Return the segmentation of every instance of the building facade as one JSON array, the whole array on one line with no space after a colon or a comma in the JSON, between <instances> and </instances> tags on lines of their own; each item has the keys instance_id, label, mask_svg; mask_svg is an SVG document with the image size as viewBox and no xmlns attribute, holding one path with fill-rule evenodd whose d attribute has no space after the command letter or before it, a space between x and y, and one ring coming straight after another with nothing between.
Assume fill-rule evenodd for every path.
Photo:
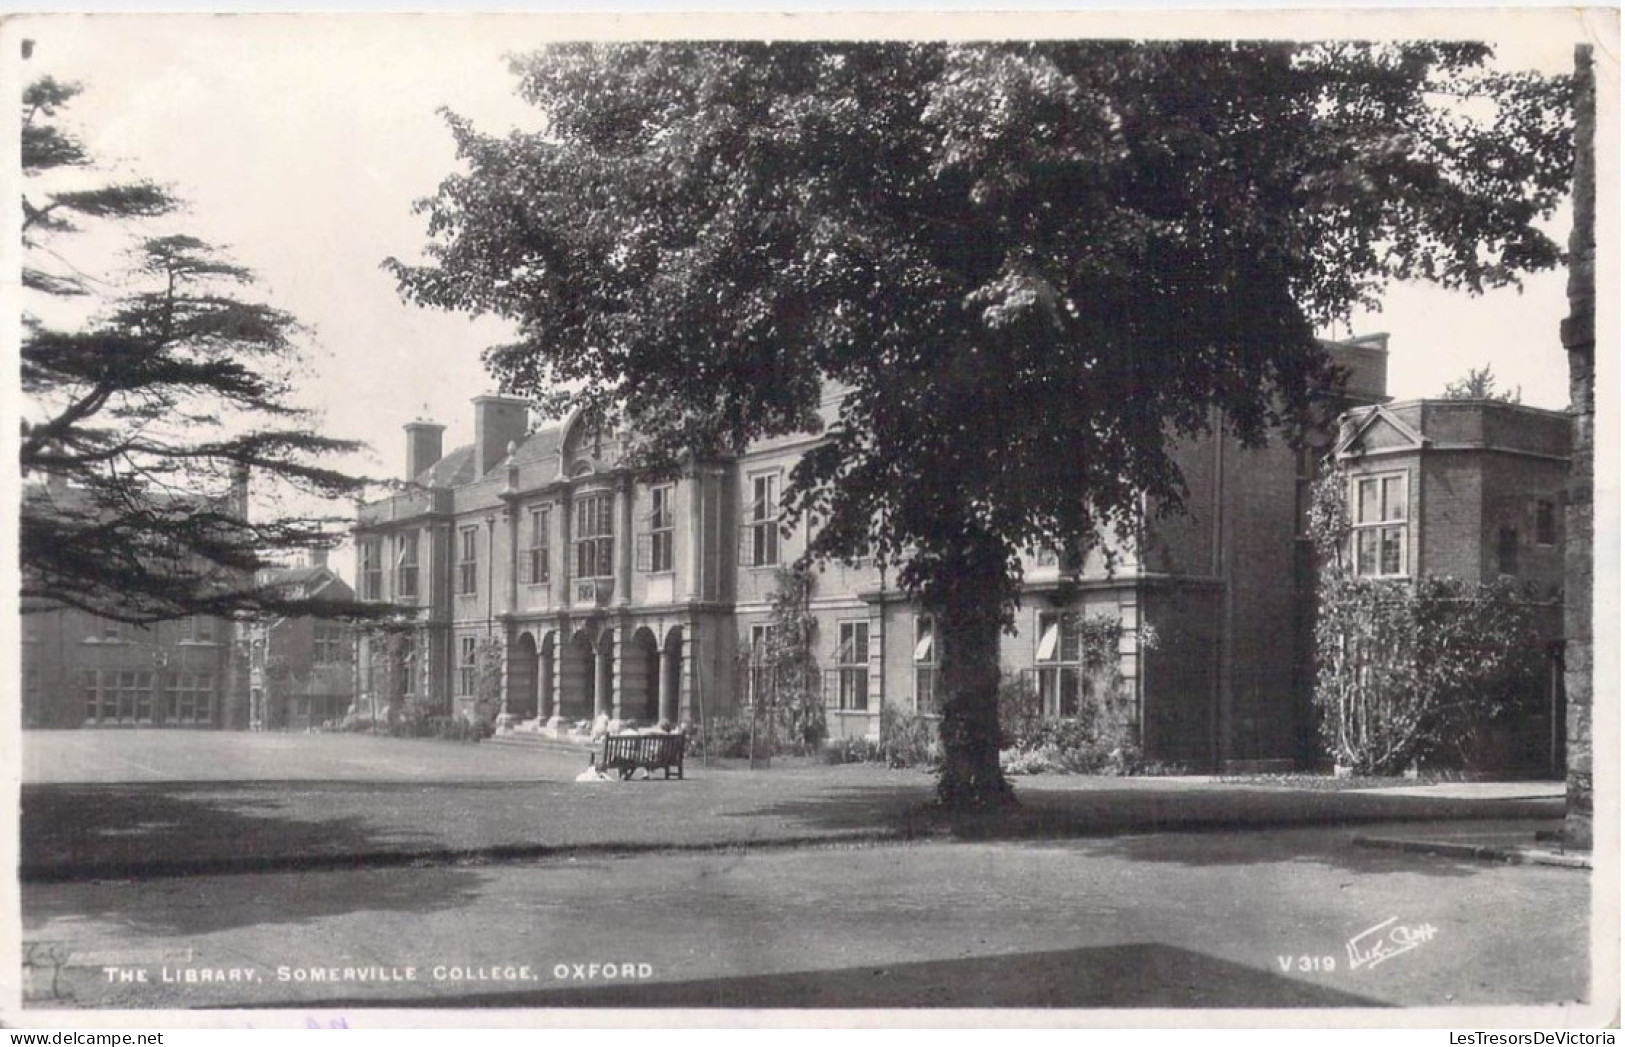
<instances>
[{"instance_id":1,"label":"building facade","mask_svg":"<svg viewBox=\"0 0 1625 1047\"><path fill-rule=\"evenodd\" d=\"M45 600L28 600L20 606L20 645L14 664L19 665L22 716L24 728L134 727L199 728L244 728L248 723L245 694L238 685L238 665L233 656L233 623L220 617L196 616L146 625L129 624ZM81 490L53 476L44 483L25 485L22 498L50 499L68 510L84 503ZM234 482L231 498L234 506L246 505L246 477Z\"/></svg>"},{"instance_id":2,"label":"building facade","mask_svg":"<svg viewBox=\"0 0 1625 1047\"><path fill-rule=\"evenodd\" d=\"M1562 775L1565 757L1565 702L1562 659L1564 560L1564 493L1569 474L1572 428L1568 414L1491 400L1420 400L1377 405L1350 412L1342 421L1335 457L1349 484L1350 568L1360 577L1403 579L1442 575L1481 585L1510 580L1528 601L1548 667L1544 696L1533 696L1529 714L1490 726L1473 755L1475 765L1505 770Z\"/></svg>"},{"instance_id":3,"label":"building facade","mask_svg":"<svg viewBox=\"0 0 1625 1047\"><path fill-rule=\"evenodd\" d=\"M128 625L68 607L26 607L21 617L22 642L20 655L23 726L29 728L167 727L172 728L238 728L247 726L246 707L234 699L231 622L202 616L144 626Z\"/></svg>"},{"instance_id":4,"label":"building facade","mask_svg":"<svg viewBox=\"0 0 1625 1047\"><path fill-rule=\"evenodd\" d=\"M620 466L616 440L575 420L531 430L524 401L485 395L474 400L474 441L443 453L443 425L419 420L405 426L408 489L361 508L356 525L358 596L418 606L420 613L402 640L364 634L359 657L360 701L385 708L416 701L432 713L496 717L501 725L546 730L605 715L645 723L736 716L751 700L753 653L764 648L779 571L806 550L806 524L783 528L777 508L792 467L818 436L760 441L735 458L689 463L675 481L648 482ZM1330 427L1299 451L1280 441L1252 449L1219 435L1185 441L1175 450L1188 486L1187 513L1149 523L1138 540L1086 553L1080 566L1048 550L1028 556L1017 627L1000 642L1004 669L1027 677L1052 716L1069 716L1084 669L1075 628L1081 616L1102 615L1122 623L1116 666L1132 699L1132 714L1147 757L1194 768L1288 766L1312 755L1305 590L1311 583L1303 524L1313 466L1338 440ZM882 707L933 712L940 652L933 623L871 562L814 567L809 602L820 681L831 737L877 736ZM1347 405L1376 405L1386 394L1386 339L1380 336L1331 346L1347 377L1342 392ZM501 651L502 685L480 708L482 651ZM821 408L831 418L839 404L830 396Z\"/></svg>"},{"instance_id":5,"label":"building facade","mask_svg":"<svg viewBox=\"0 0 1625 1047\"><path fill-rule=\"evenodd\" d=\"M356 629L348 622L300 616L255 621L242 625L241 634L247 649L247 671L241 675L248 689L249 726L257 730L312 729L342 720L353 706L356 692ZM352 588L327 566L325 552L316 552L306 566L280 569L267 575L265 583L290 590L289 595L303 599L349 601L355 596Z\"/></svg>"}]
</instances>

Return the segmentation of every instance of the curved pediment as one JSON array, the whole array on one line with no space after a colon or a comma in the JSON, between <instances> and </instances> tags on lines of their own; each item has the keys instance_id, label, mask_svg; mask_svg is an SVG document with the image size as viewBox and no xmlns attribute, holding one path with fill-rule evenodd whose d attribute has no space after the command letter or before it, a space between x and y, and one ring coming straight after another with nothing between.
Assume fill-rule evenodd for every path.
<instances>
[{"instance_id":1,"label":"curved pediment","mask_svg":"<svg viewBox=\"0 0 1625 1047\"><path fill-rule=\"evenodd\" d=\"M573 411L565 420L563 426L563 438L560 445L560 473L562 478L577 478L611 470L619 463L619 443L612 429L580 411Z\"/></svg>"}]
</instances>

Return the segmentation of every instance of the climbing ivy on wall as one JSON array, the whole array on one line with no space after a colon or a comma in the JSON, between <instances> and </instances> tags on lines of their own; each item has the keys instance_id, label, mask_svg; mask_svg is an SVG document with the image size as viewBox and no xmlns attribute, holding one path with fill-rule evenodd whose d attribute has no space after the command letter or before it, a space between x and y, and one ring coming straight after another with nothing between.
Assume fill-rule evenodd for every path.
<instances>
[{"instance_id":1,"label":"climbing ivy on wall","mask_svg":"<svg viewBox=\"0 0 1625 1047\"><path fill-rule=\"evenodd\" d=\"M1315 485L1309 525L1319 562L1315 639L1317 671L1314 697L1324 748L1334 761L1359 773L1390 774L1424 761L1458 763L1478 732L1488 724L1523 709L1540 695L1546 645L1535 626L1531 594L1510 581L1481 585L1450 577L1425 575L1415 578L1376 579L1351 576L1348 555L1347 476L1334 466Z\"/></svg>"}]
</instances>

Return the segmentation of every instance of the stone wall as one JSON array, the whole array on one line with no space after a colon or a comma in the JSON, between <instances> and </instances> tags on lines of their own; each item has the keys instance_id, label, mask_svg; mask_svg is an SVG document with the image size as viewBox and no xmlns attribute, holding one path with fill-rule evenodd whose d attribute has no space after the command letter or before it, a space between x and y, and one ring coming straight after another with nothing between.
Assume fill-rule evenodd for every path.
<instances>
[{"instance_id":1,"label":"stone wall","mask_svg":"<svg viewBox=\"0 0 1625 1047\"><path fill-rule=\"evenodd\" d=\"M1565 517L1565 687L1568 706L1566 841L1570 847L1592 847L1592 736L1593 664L1592 633L1595 286L1595 83L1591 47L1582 45L1576 47L1574 223L1570 238L1569 317L1562 323L1561 338L1568 356L1574 433L1572 462Z\"/></svg>"}]
</instances>

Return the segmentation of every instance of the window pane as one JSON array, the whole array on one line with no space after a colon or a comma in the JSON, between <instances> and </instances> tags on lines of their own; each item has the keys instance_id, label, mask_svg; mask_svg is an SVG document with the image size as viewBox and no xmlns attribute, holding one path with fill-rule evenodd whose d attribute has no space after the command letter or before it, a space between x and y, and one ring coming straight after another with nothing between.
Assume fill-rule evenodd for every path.
<instances>
[{"instance_id":1,"label":"window pane","mask_svg":"<svg viewBox=\"0 0 1625 1047\"><path fill-rule=\"evenodd\" d=\"M939 713L938 677L940 670L933 668L917 668L916 673L916 710L922 713Z\"/></svg>"},{"instance_id":2,"label":"window pane","mask_svg":"<svg viewBox=\"0 0 1625 1047\"><path fill-rule=\"evenodd\" d=\"M1379 543L1377 531L1372 528L1356 532L1356 574L1363 576L1372 576L1379 573L1378 547Z\"/></svg>"},{"instance_id":3,"label":"window pane","mask_svg":"<svg viewBox=\"0 0 1625 1047\"><path fill-rule=\"evenodd\" d=\"M1041 634L1036 659L1041 662L1054 660L1058 642L1059 623L1055 617L1046 615L1040 618Z\"/></svg>"},{"instance_id":4,"label":"window pane","mask_svg":"<svg viewBox=\"0 0 1625 1047\"><path fill-rule=\"evenodd\" d=\"M1403 529L1398 527L1385 527L1380 530L1382 543L1381 558L1381 573L1385 575L1395 575L1403 573Z\"/></svg>"},{"instance_id":5,"label":"window pane","mask_svg":"<svg viewBox=\"0 0 1625 1047\"><path fill-rule=\"evenodd\" d=\"M913 656L915 661L928 663L934 661L934 629L931 620L926 618L920 618L917 622L917 641Z\"/></svg>"},{"instance_id":6,"label":"window pane","mask_svg":"<svg viewBox=\"0 0 1625 1047\"><path fill-rule=\"evenodd\" d=\"M1379 483L1374 480L1360 480L1357 484L1357 523L1372 522L1380 519Z\"/></svg>"},{"instance_id":7,"label":"window pane","mask_svg":"<svg viewBox=\"0 0 1625 1047\"><path fill-rule=\"evenodd\" d=\"M1078 717L1080 706L1081 674L1079 669L1072 667L1064 667L1059 670L1059 716L1064 717Z\"/></svg>"},{"instance_id":8,"label":"window pane","mask_svg":"<svg viewBox=\"0 0 1625 1047\"><path fill-rule=\"evenodd\" d=\"M858 668L839 669L840 679L840 708L857 711L867 710L867 693L868 675L866 669Z\"/></svg>"},{"instance_id":9,"label":"window pane","mask_svg":"<svg viewBox=\"0 0 1625 1047\"><path fill-rule=\"evenodd\" d=\"M1074 663L1081 660L1080 634L1076 618L1071 615L1063 615L1060 622L1060 661Z\"/></svg>"},{"instance_id":10,"label":"window pane","mask_svg":"<svg viewBox=\"0 0 1625 1047\"><path fill-rule=\"evenodd\" d=\"M1556 545L1556 516L1554 503L1547 501L1542 501L1537 504L1537 543L1544 545Z\"/></svg>"},{"instance_id":11,"label":"window pane","mask_svg":"<svg viewBox=\"0 0 1625 1047\"><path fill-rule=\"evenodd\" d=\"M1401 520L1406 519L1406 506L1404 498L1404 486L1402 477L1395 476L1386 478L1382 480L1383 496L1383 520Z\"/></svg>"}]
</instances>

